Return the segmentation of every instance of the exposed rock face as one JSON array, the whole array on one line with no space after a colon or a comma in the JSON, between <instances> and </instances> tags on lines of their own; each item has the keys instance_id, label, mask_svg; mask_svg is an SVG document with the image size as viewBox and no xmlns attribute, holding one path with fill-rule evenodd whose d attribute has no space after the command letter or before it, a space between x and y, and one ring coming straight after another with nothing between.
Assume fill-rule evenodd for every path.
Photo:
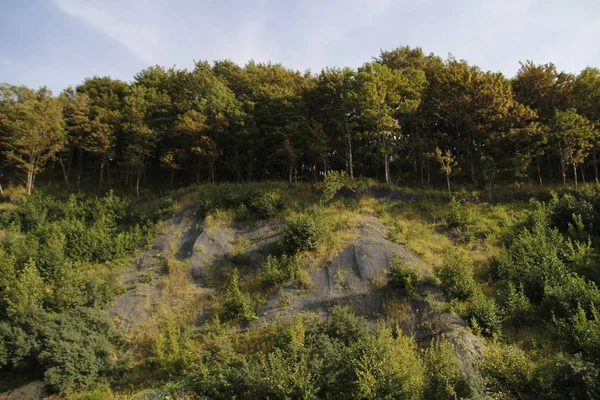
<instances>
[{"instance_id":1,"label":"exposed rock face","mask_svg":"<svg viewBox=\"0 0 600 400\"><path fill-rule=\"evenodd\" d=\"M46 397L45 387L45 383L41 380L37 380L24 385L20 387L9 392L4 393L0 393L0 400L35 400L42 399Z\"/></svg>"},{"instance_id":2,"label":"exposed rock face","mask_svg":"<svg viewBox=\"0 0 600 400\"><path fill-rule=\"evenodd\" d=\"M125 286L125 293L118 296L108 310L118 326L127 329L137 326L148 317L149 313L160 293L160 279L164 269L166 257L171 256L177 259L185 259L191 256L191 248L199 233L196 228L198 220L195 204L190 204L176 213L170 218L163 222L162 231L156 238L151 249L140 254L134 259L131 266L124 271L120 278L121 283Z\"/></svg>"}]
</instances>

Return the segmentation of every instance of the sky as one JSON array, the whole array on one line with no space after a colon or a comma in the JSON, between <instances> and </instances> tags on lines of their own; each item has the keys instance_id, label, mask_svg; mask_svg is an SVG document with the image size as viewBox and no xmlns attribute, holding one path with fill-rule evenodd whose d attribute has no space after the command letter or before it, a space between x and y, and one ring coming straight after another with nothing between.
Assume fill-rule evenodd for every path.
<instances>
[{"instance_id":1,"label":"sky","mask_svg":"<svg viewBox=\"0 0 600 400\"><path fill-rule=\"evenodd\" d=\"M560 70L575 73L588 66L600 66L600 0L305 0L0 0L0 82L38 87L46 85L56 93L71 85L76 86L85 78L96 75L131 81L137 72L151 65L192 69L195 60L230 59L242 65L249 60L280 63L291 69L317 71L326 66L357 67L377 56L382 50L408 45L445 58L450 54L486 70L499 71L510 77L516 74L520 61L532 60L537 63L554 62Z\"/></svg>"}]
</instances>

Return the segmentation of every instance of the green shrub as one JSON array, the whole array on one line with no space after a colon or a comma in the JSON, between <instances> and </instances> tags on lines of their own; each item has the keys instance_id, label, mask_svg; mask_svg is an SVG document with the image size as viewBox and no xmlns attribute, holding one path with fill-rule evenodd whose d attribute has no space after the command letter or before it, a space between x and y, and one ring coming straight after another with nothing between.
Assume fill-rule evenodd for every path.
<instances>
[{"instance_id":1,"label":"green shrub","mask_svg":"<svg viewBox=\"0 0 600 400\"><path fill-rule=\"evenodd\" d=\"M514 346L507 345L503 346L494 345L489 347L485 354L481 369L484 377L488 379L488 386L493 392L511 397L500 397L503 398L523 398L523 394L532 392L533 385L532 383L535 372L535 365L527 356L525 352Z\"/></svg>"},{"instance_id":2,"label":"green shrub","mask_svg":"<svg viewBox=\"0 0 600 400\"><path fill-rule=\"evenodd\" d=\"M505 314L509 316L516 324L528 323L532 318L531 314L532 306L530 300L525 294L522 284L517 287L511 282L509 282L506 288L502 293L500 301L500 304Z\"/></svg>"},{"instance_id":3,"label":"green shrub","mask_svg":"<svg viewBox=\"0 0 600 400\"><path fill-rule=\"evenodd\" d=\"M276 286L289 280L293 280L297 279L302 267L301 257L299 253L292 254L294 255L282 254L279 258L273 255L269 255L261 267L261 281L268 287Z\"/></svg>"},{"instance_id":4,"label":"green shrub","mask_svg":"<svg viewBox=\"0 0 600 400\"><path fill-rule=\"evenodd\" d=\"M454 230L458 236L458 239L463 242L468 242L472 240L475 235L472 225L474 217L468 207L453 197L450 203L450 213L448 216L446 221L447 227Z\"/></svg>"},{"instance_id":5,"label":"green shrub","mask_svg":"<svg viewBox=\"0 0 600 400\"><path fill-rule=\"evenodd\" d=\"M401 290L405 290L410 294L416 294L417 287L419 278L415 268L403 260L397 260L389 265L386 274L388 278L390 287Z\"/></svg>"},{"instance_id":6,"label":"green shrub","mask_svg":"<svg viewBox=\"0 0 600 400\"><path fill-rule=\"evenodd\" d=\"M223 313L225 318L228 319L247 321L257 319L253 309L252 301L249 295L241 291L239 287L239 272L235 268L225 289L223 304Z\"/></svg>"},{"instance_id":7,"label":"green shrub","mask_svg":"<svg viewBox=\"0 0 600 400\"><path fill-rule=\"evenodd\" d=\"M344 343L348 344L362 340L368 334L368 326L366 320L362 317L357 316L353 310L350 307L337 305L332 308L326 323L323 327L324 331L327 335Z\"/></svg>"},{"instance_id":8,"label":"green shrub","mask_svg":"<svg viewBox=\"0 0 600 400\"><path fill-rule=\"evenodd\" d=\"M319 215L319 208L314 208L308 212L288 221L282 230L282 239L285 246L290 252L294 253L300 251L315 249L320 243L327 239L330 233L330 227L328 221Z\"/></svg>"},{"instance_id":9,"label":"green shrub","mask_svg":"<svg viewBox=\"0 0 600 400\"><path fill-rule=\"evenodd\" d=\"M338 191L348 184L348 178L345 171L330 171L326 176L325 174L324 181L322 187L323 194L322 195L321 200L322 204L330 202L334 198Z\"/></svg>"},{"instance_id":10,"label":"green shrub","mask_svg":"<svg viewBox=\"0 0 600 400\"><path fill-rule=\"evenodd\" d=\"M501 333L502 323L502 317L501 312L494 299L488 298L482 294L479 294L471 303L465 315L465 318L474 330L479 331L483 336L493 337L498 335Z\"/></svg>"},{"instance_id":11,"label":"green shrub","mask_svg":"<svg viewBox=\"0 0 600 400\"><path fill-rule=\"evenodd\" d=\"M264 191L266 192L259 191L252 195L249 202L249 209L258 215L259 218L264 219L272 218L278 214L283 208L283 203L280 191Z\"/></svg>"},{"instance_id":12,"label":"green shrub","mask_svg":"<svg viewBox=\"0 0 600 400\"><path fill-rule=\"evenodd\" d=\"M454 299L465 300L473 296L477 290L477 286L473 276L472 264L463 252L455 248L451 248L444 256L444 262L442 266L436 269L435 273L441 283L441 287L445 295L450 299Z\"/></svg>"},{"instance_id":13,"label":"green shrub","mask_svg":"<svg viewBox=\"0 0 600 400\"><path fill-rule=\"evenodd\" d=\"M425 392L425 398L430 399L445 399L468 398L469 391L467 383L461 372L460 364L455 352L454 347L450 342L443 337L432 340L431 344L424 352L424 360L427 373L427 384Z\"/></svg>"},{"instance_id":14,"label":"green shrub","mask_svg":"<svg viewBox=\"0 0 600 400\"><path fill-rule=\"evenodd\" d=\"M354 381L351 387L353 396L350 398L361 399L415 399L420 398L424 388L425 376L423 363L417 352L417 346L413 339L401 334L394 338L391 329L379 326L373 334L367 336L361 341L354 343L353 350L354 357L349 361L354 369Z\"/></svg>"},{"instance_id":15,"label":"green shrub","mask_svg":"<svg viewBox=\"0 0 600 400\"><path fill-rule=\"evenodd\" d=\"M189 327L177 326L174 318L171 313L163 313L160 321L158 325L158 332L152 343L150 355L147 359L153 367L157 368L168 377L176 377L181 375L186 367L190 356L190 340L191 332Z\"/></svg>"}]
</instances>

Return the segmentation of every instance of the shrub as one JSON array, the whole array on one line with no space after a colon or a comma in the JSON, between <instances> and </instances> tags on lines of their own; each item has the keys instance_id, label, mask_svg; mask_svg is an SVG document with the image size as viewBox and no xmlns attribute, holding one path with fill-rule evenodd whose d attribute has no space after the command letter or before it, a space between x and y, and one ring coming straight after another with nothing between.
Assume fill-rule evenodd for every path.
<instances>
[{"instance_id":1,"label":"shrub","mask_svg":"<svg viewBox=\"0 0 600 400\"><path fill-rule=\"evenodd\" d=\"M44 374L46 383L59 390L71 392L92 387L97 384L100 378L108 375L113 366L112 361L112 342L116 337L112 322L106 314L95 310L87 309L78 309L71 312L54 317L50 317L45 325L39 327L42 337L43 348L39 355L39 360L46 370Z\"/></svg>"},{"instance_id":2,"label":"shrub","mask_svg":"<svg viewBox=\"0 0 600 400\"><path fill-rule=\"evenodd\" d=\"M505 346L491 345L484 355L484 359L481 368L484 377L488 379L488 384L492 390L497 393L502 393L512 397L503 397L506 398L523 398L523 393L527 393L531 392L532 382L535 371L535 365L527 356L525 352L514 346L507 345Z\"/></svg>"},{"instance_id":3,"label":"shrub","mask_svg":"<svg viewBox=\"0 0 600 400\"><path fill-rule=\"evenodd\" d=\"M403 260L397 260L388 266L387 275L390 287L397 289L405 289L410 294L416 294L418 279L418 275L414 267L411 266Z\"/></svg>"},{"instance_id":4,"label":"shrub","mask_svg":"<svg viewBox=\"0 0 600 400\"><path fill-rule=\"evenodd\" d=\"M350 307L337 305L332 308L326 324L324 326L326 334L331 337L342 341L347 344L361 340L368 334L368 326L365 319L356 315Z\"/></svg>"},{"instance_id":5,"label":"shrub","mask_svg":"<svg viewBox=\"0 0 600 400\"><path fill-rule=\"evenodd\" d=\"M500 301L500 304L505 314L509 316L516 323L528 322L531 318L530 314L532 306L529 298L525 295L522 284L517 287L511 282L509 282L506 288L502 293Z\"/></svg>"},{"instance_id":6,"label":"shrub","mask_svg":"<svg viewBox=\"0 0 600 400\"><path fill-rule=\"evenodd\" d=\"M387 398L414 399L420 398L425 382L424 366L417 352L417 346L413 339L400 334L394 339L391 329L379 326L374 334L366 336L361 342L355 342L353 354L356 354L351 361L354 371L353 398L362 399L383 399Z\"/></svg>"},{"instance_id":7,"label":"shrub","mask_svg":"<svg viewBox=\"0 0 600 400\"><path fill-rule=\"evenodd\" d=\"M327 238L330 232L330 227L327 220L318 215L320 209L316 208L311 210L307 213L299 216L287 222L282 231L282 239L284 244L289 251L293 253L300 251L315 249L319 244Z\"/></svg>"},{"instance_id":8,"label":"shrub","mask_svg":"<svg viewBox=\"0 0 600 400\"><path fill-rule=\"evenodd\" d=\"M457 249L453 248L446 252L443 265L435 271L436 275L440 280L442 289L445 295L452 299L466 300L476 294L477 286L473 276L472 265L463 252Z\"/></svg>"},{"instance_id":9,"label":"shrub","mask_svg":"<svg viewBox=\"0 0 600 400\"><path fill-rule=\"evenodd\" d=\"M167 312L163 314L158 326L158 332L152 343L150 356L148 360L153 366L157 367L169 377L179 376L185 369L190 353L190 332L189 328L179 326L178 327L172 314Z\"/></svg>"},{"instance_id":10,"label":"shrub","mask_svg":"<svg viewBox=\"0 0 600 400\"><path fill-rule=\"evenodd\" d=\"M234 269L229 282L225 290L223 305L223 309L225 318L230 319L246 321L257 319L253 309L252 301L249 295L241 291L239 287L239 273L237 269Z\"/></svg>"},{"instance_id":11,"label":"shrub","mask_svg":"<svg viewBox=\"0 0 600 400\"><path fill-rule=\"evenodd\" d=\"M456 356L453 345L443 337L432 340L431 345L424 351L425 366L427 373L427 384L425 392L425 397L429 399L445 399L468 398L468 386L460 370L460 363Z\"/></svg>"},{"instance_id":12,"label":"shrub","mask_svg":"<svg viewBox=\"0 0 600 400\"><path fill-rule=\"evenodd\" d=\"M289 280L297 279L302 268L301 257L299 253L296 253L292 255L284 254L279 257L273 255L269 255L261 267L261 279L264 284L269 287L275 286Z\"/></svg>"},{"instance_id":13,"label":"shrub","mask_svg":"<svg viewBox=\"0 0 600 400\"><path fill-rule=\"evenodd\" d=\"M348 178L345 171L330 171L325 177L322 187L323 193L320 201L324 204L332 200L339 190L346 186L348 181Z\"/></svg>"},{"instance_id":14,"label":"shrub","mask_svg":"<svg viewBox=\"0 0 600 400\"><path fill-rule=\"evenodd\" d=\"M260 191L255 193L250 197L249 209L257 214L259 218L264 219L272 218L278 214L283 208L283 203L280 191L266 191L264 192Z\"/></svg>"},{"instance_id":15,"label":"shrub","mask_svg":"<svg viewBox=\"0 0 600 400\"><path fill-rule=\"evenodd\" d=\"M482 294L479 294L471 303L465 315L465 319L469 322L472 328L479 331L482 335L490 337L496 336L500 334L502 326L502 320L501 313L494 299L488 298Z\"/></svg>"}]
</instances>

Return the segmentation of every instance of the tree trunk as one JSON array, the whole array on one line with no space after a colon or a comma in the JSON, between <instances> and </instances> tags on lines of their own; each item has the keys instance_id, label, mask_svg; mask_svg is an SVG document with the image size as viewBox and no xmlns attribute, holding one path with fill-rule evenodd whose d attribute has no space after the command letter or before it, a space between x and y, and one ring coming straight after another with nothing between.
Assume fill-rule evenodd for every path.
<instances>
[{"instance_id":1,"label":"tree trunk","mask_svg":"<svg viewBox=\"0 0 600 400\"><path fill-rule=\"evenodd\" d=\"M48 181L48 185L46 186L50 187L52 182L52 178L53 172L55 168L55 165L56 161L54 158L52 161L51 167L49 172Z\"/></svg>"},{"instance_id":2,"label":"tree trunk","mask_svg":"<svg viewBox=\"0 0 600 400\"><path fill-rule=\"evenodd\" d=\"M386 183L389 183L390 181L390 169L389 156L386 154L384 154L384 163L385 175L385 179Z\"/></svg>"},{"instance_id":3,"label":"tree trunk","mask_svg":"<svg viewBox=\"0 0 600 400\"><path fill-rule=\"evenodd\" d=\"M561 173L562 177L563 185L566 185L566 169L563 161L561 161L560 164Z\"/></svg>"},{"instance_id":4,"label":"tree trunk","mask_svg":"<svg viewBox=\"0 0 600 400\"><path fill-rule=\"evenodd\" d=\"M597 157L597 153L595 150L591 153L593 154L594 172L595 181L597 182L598 180L598 172Z\"/></svg>"},{"instance_id":5,"label":"tree trunk","mask_svg":"<svg viewBox=\"0 0 600 400\"><path fill-rule=\"evenodd\" d=\"M344 117L343 116L346 140L347 150L348 172L351 180L354 178L353 162L352 145L351 135L350 131L345 110L345 107L343 107Z\"/></svg>"},{"instance_id":6,"label":"tree trunk","mask_svg":"<svg viewBox=\"0 0 600 400\"><path fill-rule=\"evenodd\" d=\"M65 181L66 187L67 185L67 190L70 190L70 188L67 171L66 170L63 161L61 157L58 157L59 163L60 163L63 174Z\"/></svg>"},{"instance_id":7,"label":"tree trunk","mask_svg":"<svg viewBox=\"0 0 600 400\"><path fill-rule=\"evenodd\" d=\"M199 158L196 171L196 184L199 184L200 182L200 175L201 165L201 161Z\"/></svg>"},{"instance_id":8,"label":"tree trunk","mask_svg":"<svg viewBox=\"0 0 600 400\"><path fill-rule=\"evenodd\" d=\"M171 189L175 188L174 187L174 183L175 169L173 168L171 172L170 183Z\"/></svg>"},{"instance_id":9,"label":"tree trunk","mask_svg":"<svg viewBox=\"0 0 600 400\"><path fill-rule=\"evenodd\" d=\"M27 174L27 179L26 183L27 189L27 194L30 196L33 185L33 171L28 171Z\"/></svg>"},{"instance_id":10,"label":"tree trunk","mask_svg":"<svg viewBox=\"0 0 600 400\"><path fill-rule=\"evenodd\" d=\"M450 183L449 174L450 173L446 172L447 189L448 189L449 200L453 199L452 198L451 193L451 188Z\"/></svg>"},{"instance_id":11,"label":"tree trunk","mask_svg":"<svg viewBox=\"0 0 600 400\"><path fill-rule=\"evenodd\" d=\"M80 149L78 149L78 171L77 182L77 186L79 189L82 173L83 155L83 151L80 147Z\"/></svg>"},{"instance_id":12,"label":"tree trunk","mask_svg":"<svg viewBox=\"0 0 600 400\"><path fill-rule=\"evenodd\" d=\"M109 187L109 189L112 189L111 175L110 170L110 159L107 154L107 156L105 156L106 159L107 175Z\"/></svg>"},{"instance_id":13,"label":"tree trunk","mask_svg":"<svg viewBox=\"0 0 600 400\"><path fill-rule=\"evenodd\" d=\"M583 184L585 185L586 183L585 171L585 167L581 167L580 170Z\"/></svg>"},{"instance_id":14,"label":"tree trunk","mask_svg":"<svg viewBox=\"0 0 600 400\"><path fill-rule=\"evenodd\" d=\"M293 166L291 163L289 166L289 173L288 180L290 184L292 183L293 173Z\"/></svg>"},{"instance_id":15,"label":"tree trunk","mask_svg":"<svg viewBox=\"0 0 600 400\"><path fill-rule=\"evenodd\" d=\"M1 182L0 183L0 195L3 196L4 196L4 193Z\"/></svg>"},{"instance_id":16,"label":"tree trunk","mask_svg":"<svg viewBox=\"0 0 600 400\"><path fill-rule=\"evenodd\" d=\"M577 167L576 163L573 163L574 181L575 188L577 191L578 187L578 182L577 171Z\"/></svg>"},{"instance_id":17,"label":"tree trunk","mask_svg":"<svg viewBox=\"0 0 600 400\"><path fill-rule=\"evenodd\" d=\"M139 198L139 194L140 178L140 173L139 170L137 174L136 185L136 196L138 200Z\"/></svg>"},{"instance_id":18,"label":"tree trunk","mask_svg":"<svg viewBox=\"0 0 600 400\"><path fill-rule=\"evenodd\" d=\"M101 162L100 169L100 177L99 188L100 192L102 190L104 175L104 157Z\"/></svg>"},{"instance_id":19,"label":"tree trunk","mask_svg":"<svg viewBox=\"0 0 600 400\"><path fill-rule=\"evenodd\" d=\"M537 168L539 183L541 185L543 185L543 183L541 171L541 163L539 155L537 158L536 156L537 164Z\"/></svg>"},{"instance_id":20,"label":"tree trunk","mask_svg":"<svg viewBox=\"0 0 600 400\"><path fill-rule=\"evenodd\" d=\"M215 182L215 177L214 162L210 162L209 165L210 163L211 183L214 184Z\"/></svg>"}]
</instances>

